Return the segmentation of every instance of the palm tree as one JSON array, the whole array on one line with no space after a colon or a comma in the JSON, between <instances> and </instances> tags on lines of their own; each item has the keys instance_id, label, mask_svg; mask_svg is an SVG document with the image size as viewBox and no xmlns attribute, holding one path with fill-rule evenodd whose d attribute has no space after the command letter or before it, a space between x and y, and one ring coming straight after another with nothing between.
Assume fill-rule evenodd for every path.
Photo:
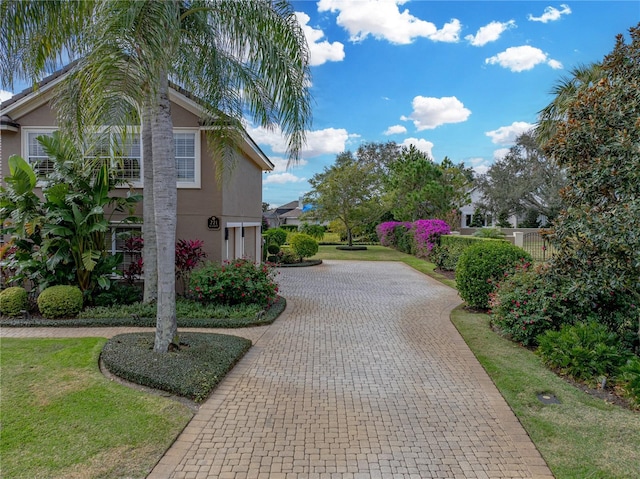
<instances>
[{"instance_id":1,"label":"palm tree","mask_svg":"<svg viewBox=\"0 0 640 479\"><path fill-rule=\"evenodd\" d=\"M35 80L65 57L76 59L66 91L58 102L61 126L72 127L79 133L88 125L125 123L133 118L143 119L143 132L152 138L152 168L153 221L157 247L157 319L155 351L166 352L176 339L174 252L176 213L176 175L173 150L172 124L168 96L170 80L191 92L200 100L209 145L221 172L243 133L242 123L246 114L263 127L279 127L287 138L290 161L297 160L311 116L308 82L308 50L303 33L288 2L260 0L174 0L170 1L94 0L83 2L48 2L3 0L0 4L0 25L6 34L0 41L0 72L2 81L10 86L15 78ZM145 222L151 209L146 198ZM150 193L145 186L145 198Z\"/></svg>"},{"instance_id":2,"label":"palm tree","mask_svg":"<svg viewBox=\"0 0 640 479\"><path fill-rule=\"evenodd\" d=\"M568 76L561 78L551 91L554 96L553 101L539 112L539 117L538 124L535 130L536 138L541 147L554 135L558 124L565 120L568 109L575 101L579 92L586 87L593 85L603 78L603 72L600 64L596 63L587 65L581 65L573 69Z\"/></svg>"}]
</instances>

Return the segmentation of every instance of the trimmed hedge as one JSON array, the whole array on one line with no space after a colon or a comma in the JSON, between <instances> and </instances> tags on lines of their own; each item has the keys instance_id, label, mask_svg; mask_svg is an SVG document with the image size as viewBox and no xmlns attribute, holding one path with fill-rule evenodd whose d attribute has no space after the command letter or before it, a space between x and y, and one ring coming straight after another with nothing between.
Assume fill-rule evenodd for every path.
<instances>
[{"instance_id":1,"label":"trimmed hedge","mask_svg":"<svg viewBox=\"0 0 640 479\"><path fill-rule=\"evenodd\" d=\"M28 301L27 291L22 287L10 287L0 291L0 314L12 317L20 315L22 311L27 309Z\"/></svg>"},{"instance_id":2,"label":"trimmed hedge","mask_svg":"<svg viewBox=\"0 0 640 479\"><path fill-rule=\"evenodd\" d=\"M82 310L83 302L83 295L81 290L77 286L61 285L48 287L40 293L37 299L38 308L44 317L49 318L74 317Z\"/></svg>"},{"instance_id":3,"label":"trimmed hedge","mask_svg":"<svg viewBox=\"0 0 640 479\"><path fill-rule=\"evenodd\" d=\"M440 244L434 247L430 256L430 260L439 268L446 271L455 271L460 257L465 250L471 246L483 241L506 241L503 239L495 239L470 236L450 235L444 235L440 237Z\"/></svg>"},{"instance_id":4,"label":"trimmed hedge","mask_svg":"<svg viewBox=\"0 0 640 479\"><path fill-rule=\"evenodd\" d=\"M156 319L152 304L147 308L140 308L140 305L130 305L131 311L126 317L93 317L89 316L93 310L97 316L101 316L109 310L105 308L93 308L83 311L79 318L64 319L64 320L33 318L26 319L20 318L4 319L0 321L1 327L120 327L124 326L143 327L156 327ZM243 318L210 318L185 318L177 317L178 328L235 328L259 326L272 323L286 309L286 301L284 297L278 296L271 306L264 309L265 313ZM139 309L150 311L147 315L139 315ZM128 310L129 306L120 308L123 312ZM180 306L177 313L180 314Z\"/></svg>"},{"instance_id":5,"label":"trimmed hedge","mask_svg":"<svg viewBox=\"0 0 640 479\"><path fill-rule=\"evenodd\" d=\"M234 336L208 333L179 333L179 350L166 353L157 353L153 351L155 333L134 333L117 335L108 340L103 349L101 356L102 363L109 372L128 381L188 398L197 402L203 402L223 378L251 347L251 340Z\"/></svg>"},{"instance_id":6,"label":"trimmed hedge","mask_svg":"<svg viewBox=\"0 0 640 479\"><path fill-rule=\"evenodd\" d=\"M308 235L303 233L292 234L289 240L290 247L294 254L300 258L300 260L314 256L318 251L319 248L318 243L315 239Z\"/></svg>"},{"instance_id":7,"label":"trimmed hedge","mask_svg":"<svg viewBox=\"0 0 640 479\"><path fill-rule=\"evenodd\" d=\"M471 308L487 309L489 305L489 295L494 292L498 284L507 275L515 270L517 265L532 261L531 256L524 250L508 242L496 241L482 241L464 250L459 260L456 270L456 283L458 291L461 297Z\"/></svg>"}]
</instances>

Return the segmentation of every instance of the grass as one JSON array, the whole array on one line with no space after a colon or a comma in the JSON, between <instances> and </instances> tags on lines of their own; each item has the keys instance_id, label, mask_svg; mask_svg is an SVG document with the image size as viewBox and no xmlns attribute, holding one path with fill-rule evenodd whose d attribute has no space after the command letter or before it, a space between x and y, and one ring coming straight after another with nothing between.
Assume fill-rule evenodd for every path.
<instances>
[{"instance_id":1,"label":"grass","mask_svg":"<svg viewBox=\"0 0 640 479\"><path fill-rule=\"evenodd\" d=\"M21 478L74 478L98 477L107 479L125 477L144 478L190 419L193 413L185 406L169 399L136 391L105 378L98 369L98 359L106 339L91 338L71 339L15 339L3 338L0 347L1 380L0 415L2 427L0 454L2 458L2 477Z\"/></svg>"},{"instance_id":2,"label":"grass","mask_svg":"<svg viewBox=\"0 0 640 479\"><path fill-rule=\"evenodd\" d=\"M451 319L524 427L557 479L580 479L637 478L640 474L640 414L593 397L567 382L545 367L534 353L496 334L489 326L489 318L486 314L472 313L458 307L452 314ZM321 246L317 257L325 259L402 261L410 266L455 288L455 281L446 279L435 270L435 264L380 246L371 246L367 252L356 251L352 252L335 250L335 247ZM538 393L550 393L560 399L561 404L544 405L537 398Z\"/></svg>"},{"instance_id":3,"label":"grass","mask_svg":"<svg viewBox=\"0 0 640 479\"><path fill-rule=\"evenodd\" d=\"M546 368L532 351L523 348L493 332L489 326L489 317L484 314L470 313L459 307L452 313L452 321L496 385L530 436L557 479L581 478L637 478L640 472L640 414L608 403L600 399L594 398L568 383ZM560 400L560 404L544 405L536 398L539 393L553 394Z\"/></svg>"}]
</instances>

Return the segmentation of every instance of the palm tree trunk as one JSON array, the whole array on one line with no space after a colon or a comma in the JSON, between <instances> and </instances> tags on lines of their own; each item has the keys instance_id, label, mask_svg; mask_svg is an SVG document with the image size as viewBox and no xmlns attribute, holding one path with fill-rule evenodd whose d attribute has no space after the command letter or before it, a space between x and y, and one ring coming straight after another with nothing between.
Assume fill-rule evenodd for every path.
<instances>
[{"instance_id":1,"label":"palm tree trunk","mask_svg":"<svg viewBox=\"0 0 640 479\"><path fill-rule=\"evenodd\" d=\"M152 147L154 184L153 188L156 238L157 244L157 264L158 286L157 317L154 351L163 353L168 351L170 345L177 343L176 297L175 290L175 248L177 201L176 175L173 133L168 92L168 84L167 71L160 71L158 82L157 99L152 127L153 143Z\"/></svg>"},{"instance_id":2,"label":"palm tree trunk","mask_svg":"<svg viewBox=\"0 0 640 479\"><path fill-rule=\"evenodd\" d=\"M143 180L144 184L143 199L143 219L142 234L144 241L143 253L144 267L144 285L143 302L150 303L157 301L158 292L157 257L157 246L155 228L155 223L153 185L153 177L152 126L153 110L150 98L143 105L142 119L143 165Z\"/></svg>"}]
</instances>

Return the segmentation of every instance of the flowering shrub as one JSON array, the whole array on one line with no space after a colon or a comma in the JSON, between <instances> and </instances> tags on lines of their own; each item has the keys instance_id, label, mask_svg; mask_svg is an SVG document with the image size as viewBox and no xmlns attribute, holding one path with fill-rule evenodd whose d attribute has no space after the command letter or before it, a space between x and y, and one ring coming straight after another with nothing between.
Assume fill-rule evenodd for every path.
<instances>
[{"instance_id":1,"label":"flowering shrub","mask_svg":"<svg viewBox=\"0 0 640 479\"><path fill-rule=\"evenodd\" d=\"M257 265L248 259L238 259L222 264L210 262L199 268L195 269L191 275L189 286L189 294L200 302L229 305L244 304L258 304L262 306L270 305L276 298L278 287L274 280L276 272L274 268L265 264Z\"/></svg>"},{"instance_id":2,"label":"flowering shrub","mask_svg":"<svg viewBox=\"0 0 640 479\"><path fill-rule=\"evenodd\" d=\"M438 244L438 240L441 235L449 234L450 230L449 226L445 221L437 219L431 219L427 220L417 220L412 225L413 240L415 247L415 255L421 258L427 258L432 250L434 246Z\"/></svg>"},{"instance_id":3,"label":"flowering shrub","mask_svg":"<svg viewBox=\"0 0 640 479\"><path fill-rule=\"evenodd\" d=\"M398 243L396 235L401 229L409 230L412 224L408 222L397 222L393 221L391 222L385 222L380 224L376 227L376 231L381 245L396 248Z\"/></svg>"},{"instance_id":4,"label":"flowering shrub","mask_svg":"<svg viewBox=\"0 0 640 479\"><path fill-rule=\"evenodd\" d=\"M574 317L571 313L563 285L549 279L545 274L546 265L534 267L527 264L516 267L517 271L500 282L495 292L489 294L489 305L491 309L492 323L516 341L526 346L536 346L538 336L548 330L553 329L558 329L562 324L573 323Z\"/></svg>"}]
</instances>

